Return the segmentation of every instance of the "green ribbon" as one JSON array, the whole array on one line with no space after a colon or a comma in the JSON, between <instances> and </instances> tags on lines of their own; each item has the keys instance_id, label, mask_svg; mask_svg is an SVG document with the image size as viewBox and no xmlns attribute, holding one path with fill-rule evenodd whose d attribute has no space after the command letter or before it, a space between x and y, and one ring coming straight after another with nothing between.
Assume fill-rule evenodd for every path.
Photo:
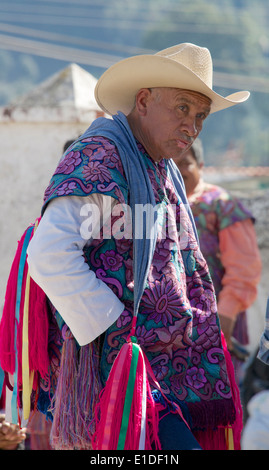
<instances>
[{"instance_id":1,"label":"green ribbon","mask_svg":"<svg viewBox=\"0 0 269 470\"><path fill-rule=\"evenodd\" d=\"M140 347L136 344L132 342L132 355L129 374L126 392L124 405L122 419L117 448L117 450L124 450L125 443L128 426L129 422L129 418L132 402L134 392L134 388L136 377L136 373L139 355Z\"/></svg>"}]
</instances>

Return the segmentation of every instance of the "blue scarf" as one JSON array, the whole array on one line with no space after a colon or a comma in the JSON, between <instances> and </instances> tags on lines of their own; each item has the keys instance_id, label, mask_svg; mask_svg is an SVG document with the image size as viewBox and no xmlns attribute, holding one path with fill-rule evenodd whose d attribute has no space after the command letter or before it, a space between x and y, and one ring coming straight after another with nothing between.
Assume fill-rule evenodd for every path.
<instances>
[{"instance_id":1,"label":"blue scarf","mask_svg":"<svg viewBox=\"0 0 269 470\"><path fill-rule=\"evenodd\" d=\"M130 199L130 206L132 213L133 233L135 233L135 204L149 204L154 208L156 204L152 186L147 171L143 158L137 147L136 141L130 128L126 116L119 111L112 119L100 118L96 119L78 140L81 140L89 137L98 136L106 137L114 143L118 149L129 189ZM148 271L151 264L155 248L157 233L156 229L154 235L148 238L144 232L143 238L134 238L133 243L133 257L134 287L134 316L137 316L139 304L145 287ZM168 171L179 199L186 207L191 220L196 238L198 239L195 225L191 211L189 207L181 175L173 160L169 158L168 163ZM145 231L145 226L142 227Z\"/></svg>"}]
</instances>

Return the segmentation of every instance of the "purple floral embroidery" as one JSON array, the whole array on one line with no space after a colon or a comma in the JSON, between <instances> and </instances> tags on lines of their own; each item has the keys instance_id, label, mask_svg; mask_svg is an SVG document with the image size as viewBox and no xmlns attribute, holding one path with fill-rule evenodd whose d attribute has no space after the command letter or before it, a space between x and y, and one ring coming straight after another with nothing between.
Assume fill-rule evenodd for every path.
<instances>
[{"instance_id":1,"label":"purple floral embroidery","mask_svg":"<svg viewBox=\"0 0 269 470\"><path fill-rule=\"evenodd\" d=\"M166 268L168 264L171 259L171 252L173 248L173 242L168 238L166 238L158 242L157 248L156 252L157 252L154 258L154 267L156 268L157 272L162 273L164 269L165 268Z\"/></svg>"},{"instance_id":2,"label":"purple floral embroidery","mask_svg":"<svg viewBox=\"0 0 269 470\"><path fill-rule=\"evenodd\" d=\"M138 339L138 341L141 347L145 346L148 347L154 344L154 341L156 337L156 335L153 328L149 330L146 329L144 325L140 326L137 326L136 331L136 335Z\"/></svg>"},{"instance_id":3,"label":"purple floral embroidery","mask_svg":"<svg viewBox=\"0 0 269 470\"><path fill-rule=\"evenodd\" d=\"M124 204L125 202L125 201L122 191L118 188L120 187L115 187L114 192L115 190L115 195L119 202Z\"/></svg>"},{"instance_id":4,"label":"purple floral embroidery","mask_svg":"<svg viewBox=\"0 0 269 470\"><path fill-rule=\"evenodd\" d=\"M122 255L116 254L114 250L111 250L104 253L100 254L100 257L103 262L104 268L106 270L114 271L118 271L121 267L123 263L122 261L123 259Z\"/></svg>"},{"instance_id":5,"label":"purple floral embroidery","mask_svg":"<svg viewBox=\"0 0 269 470\"><path fill-rule=\"evenodd\" d=\"M130 249L130 245L131 243L129 239L121 238L117 239L116 240L116 245L118 253L123 254L129 251ZM132 262L130 258L128 258L128 260L132 265ZM132 255L132 253L129 254Z\"/></svg>"},{"instance_id":6,"label":"purple floral embroidery","mask_svg":"<svg viewBox=\"0 0 269 470\"><path fill-rule=\"evenodd\" d=\"M205 289L201 286L195 286L189 290L190 297L191 301L191 305L196 308L201 315L199 317L199 322L202 323L208 319L206 318L212 316L212 310L215 314L217 311L214 292L210 289Z\"/></svg>"},{"instance_id":7,"label":"purple floral embroidery","mask_svg":"<svg viewBox=\"0 0 269 470\"><path fill-rule=\"evenodd\" d=\"M71 181L71 182L66 181L59 187L57 191L57 195L60 196L67 195L73 193L76 187L76 183Z\"/></svg>"},{"instance_id":8,"label":"purple floral embroidery","mask_svg":"<svg viewBox=\"0 0 269 470\"><path fill-rule=\"evenodd\" d=\"M151 365L156 379L159 381L163 380L166 376L169 371L169 368L167 364L167 359L166 355L161 355L155 360L157 361L152 361Z\"/></svg>"},{"instance_id":9,"label":"purple floral embroidery","mask_svg":"<svg viewBox=\"0 0 269 470\"><path fill-rule=\"evenodd\" d=\"M82 140L82 142L88 142L90 143L83 148L82 153L92 160L97 160L102 161L105 166L109 168L117 168L120 170L122 166L119 156L116 151L115 145L105 138L99 137L95 138L94 137Z\"/></svg>"},{"instance_id":10,"label":"purple floral embroidery","mask_svg":"<svg viewBox=\"0 0 269 470\"><path fill-rule=\"evenodd\" d=\"M156 335L156 340L153 346L147 347L147 350L151 352L161 351L171 358L173 357L173 353L178 350L182 351L192 344L191 333L191 323L188 319L188 317L184 317L181 319L176 321L173 325L167 327L157 328L153 328Z\"/></svg>"},{"instance_id":11,"label":"purple floral embroidery","mask_svg":"<svg viewBox=\"0 0 269 470\"><path fill-rule=\"evenodd\" d=\"M101 146L100 145L91 143L91 144L84 147L82 151L83 153L84 154L90 158L94 158L94 160L103 160L106 154L106 153L105 149Z\"/></svg>"},{"instance_id":12,"label":"purple floral embroidery","mask_svg":"<svg viewBox=\"0 0 269 470\"><path fill-rule=\"evenodd\" d=\"M142 144L138 141L136 141L137 145L139 151L144 155L146 154L146 151Z\"/></svg>"},{"instance_id":13,"label":"purple floral embroidery","mask_svg":"<svg viewBox=\"0 0 269 470\"><path fill-rule=\"evenodd\" d=\"M181 291L176 287L171 278L167 281L165 278L161 281L156 280L154 284L149 282L150 288L145 290L145 293L143 297L143 314L149 314L149 320L153 320L157 323L161 322L166 326L168 322L172 323L173 317L181 317L180 313L186 310L186 308L182 307Z\"/></svg>"},{"instance_id":14,"label":"purple floral embroidery","mask_svg":"<svg viewBox=\"0 0 269 470\"><path fill-rule=\"evenodd\" d=\"M111 175L108 169L102 164L98 161L89 161L89 162L83 169L83 173L86 181L88 182L89 180L93 182L97 181L102 183L111 181Z\"/></svg>"},{"instance_id":15,"label":"purple floral embroidery","mask_svg":"<svg viewBox=\"0 0 269 470\"><path fill-rule=\"evenodd\" d=\"M117 327L119 328L123 328L128 324L131 322L132 318L132 314L126 309L125 309L120 316L117 321Z\"/></svg>"},{"instance_id":16,"label":"purple floral embroidery","mask_svg":"<svg viewBox=\"0 0 269 470\"><path fill-rule=\"evenodd\" d=\"M108 166L106 167L113 168L117 168L121 173L123 170L123 169L121 161L117 153L113 152L109 157L107 155L104 159L104 163Z\"/></svg>"},{"instance_id":17,"label":"purple floral embroidery","mask_svg":"<svg viewBox=\"0 0 269 470\"><path fill-rule=\"evenodd\" d=\"M93 151L96 158L100 158L100 155L106 156L104 155L109 155L115 151L115 145L112 143L107 139L100 136L101 137L91 137L81 140L82 143L90 143L83 149L86 149L85 155L92 155L89 150ZM96 155L99 155L99 157L96 157Z\"/></svg>"},{"instance_id":18,"label":"purple floral embroidery","mask_svg":"<svg viewBox=\"0 0 269 470\"><path fill-rule=\"evenodd\" d=\"M82 159L79 151L70 151L59 164L56 170L55 174L61 174L59 173L67 174L71 174L75 169L82 161Z\"/></svg>"},{"instance_id":19,"label":"purple floral embroidery","mask_svg":"<svg viewBox=\"0 0 269 470\"><path fill-rule=\"evenodd\" d=\"M53 190L53 188L55 183L53 180L48 187L46 189L44 195L44 203L46 202L49 197L51 193L53 193L54 188Z\"/></svg>"},{"instance_id":20,"label":"purple floral embroidery","mask_svg":"<svg viewBox=\"0 0 269 470\"><path fill-rule=\"evenodd\" d=\"M209 350L212 346L215 347L219 347L220 345L219 332L218 326L216 323L215 319L209 319L208 322L199 325L197 329L198 337L196 341L196 351L200 353L202 353L204 349Z\"/></svg>"},{"instance_id":21,"label":"purple floral embroidery","mask_svg":"<svg viewBox=\"0 0 269 470\"><path fill-rule=\"evenodd\" d=\"M204 369L194 366L188 370L186 376L186 380L190 387L197 389L203 388L207 380L205 376L205 374Z\"/></svg>"}]
</instances>

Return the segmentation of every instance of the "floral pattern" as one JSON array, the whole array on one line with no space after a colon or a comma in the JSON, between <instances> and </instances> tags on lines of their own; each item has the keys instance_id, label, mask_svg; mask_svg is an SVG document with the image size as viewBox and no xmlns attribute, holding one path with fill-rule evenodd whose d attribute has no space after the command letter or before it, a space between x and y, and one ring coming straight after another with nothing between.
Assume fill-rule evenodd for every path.
<instances>
[{"instance_id":1,"label":"floral pattern","mask_svg":"<svg viewBox=\"0 0 269 470\"><path fill-rule=\"evenodd\" d=\"M179 305L181 297L181 293L178 289L178 287L173 285L172 279L168 279L165 283L163 279L161 283L157 279L155 283L149 283L149 287L145 291L143 303L143 309L142 314L147 315L149 320L153 320L157 324L161 322L165 327L169 323L171 324L173 321L173 317L180 317L180 312ZM185 307L183 305L182 312L185 312Z\"/></svg>"},{"instance_id":2,"label":"floral pattern","mask_svg":"<svg viewBox=\"0 0 269 470\"><path fill-rule=\"evenodd\" d=\"M165 231L169 223L169 233L164 237L158 238L144 293L140 304L136 332L137 340L146 353L155 375L167 397L172 401L180 405L188 405L193 427L206 426L206 413L200 413L201 405L206 410L214 409L215 425L224 424L222 417L223 409L234 410L221 341L214 289L207 265L196 241L186 209L175 193L174 187L167 174L167 163L164 158L157 166L138 142L138 148L143 157L154 192L158 210L160 228ZM61 161L45 193L44 205L53 198L66 194L85 195L97 192L108 194L121 203L128 204L129 196L127 185L117 148L113 143L102 137L87 137L77 142ZM84 249L85 260L98 278L107 284L126 306L125 310L115 323L107 330L103 342L100 366L102 379L105 383L116 355L129 334L133 311L133 250L132 239L108 237L101 231L100 238ZM181 235L182 222L188 235L182 244ZM114 221L120 218L116 215Z\"/></svg>"},{"instance_id":3,"label":"floral pattern","mask_svg":"<svg viewBox=\"0 0 269 470\"><path fill-rule=\"evenodd\" d=\"M74 171L76 167L80 164L82 160L79 151L75 151L71 150L66 155L64 159L60 162L55 174L59 173L70 174Z\"/></svg>"},{"instance_id":4,"label":"floral pattern","mask_svg":"<svg viewBox=\"0 0 269 470\"><path fill-rule=\"evenodd\" d=\"M71 181L72 182L64 182L57 190L57 195L59 196L71 194L73 193L76 187L76 183Z\"/></svg>"},{"instance_id":5,"label":"floral pattern","mask_svg":"<svg viewBox=\"0 0 269 470\"><path fill-rule=\"evenodd\" d=\"M76 142L69 151L68 149L61 159L56 169L49 185L45 192L43 212L47 202L53 198L70 194L75 195L86 195L97 192L103 192L113 197L122 203L128 203L127 198L127 185L123 173L122 164L116 153L115 146L105 138L92 138L89 145L89 139L86 138Z\"/></svg>"},{"instance_id":6,"label":"floral pattern","mask_svg":"<svg viewBox=\"0 0 269 470\"><path fill-rule=\"evenodd\" d=\"M103 262L105 271L106 270L117 271L121 268L122 264L123 257L115 252L114 250L110 250L105 252L100 255L100 258Z\"/></svg>"},{"instance_id":7,"label":"floral pattern","mask_svg":"<svg viewBox=\"0 0 269 470\"><path fill-rule=\"evenodd\" d=\"M104 164L102 164L98 161L89 161L89 162L84 168L82 172L83 172L86 181L100 181L101 183L108 182L111 180L111 176L109 171Z\"/></svg>"}]
</instances>

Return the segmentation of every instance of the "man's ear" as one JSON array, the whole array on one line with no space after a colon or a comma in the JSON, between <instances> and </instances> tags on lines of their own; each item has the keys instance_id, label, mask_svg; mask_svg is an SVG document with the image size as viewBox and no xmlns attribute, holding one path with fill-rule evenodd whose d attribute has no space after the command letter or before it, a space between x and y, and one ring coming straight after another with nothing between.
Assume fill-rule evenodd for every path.
<instances>
[{"instance_id":1,"label":"man's ear","mask_svg":"<svg viewBox=\"0 0 269 470\"><path fill-rule=\"evenodd\" d=\"M152 97L152 94L150 89L148 88L143 88L139 90L136 96L136 108L140 115L145 116L147 112L147 110L148 104Z\"/></svg>"}]
</instances>

